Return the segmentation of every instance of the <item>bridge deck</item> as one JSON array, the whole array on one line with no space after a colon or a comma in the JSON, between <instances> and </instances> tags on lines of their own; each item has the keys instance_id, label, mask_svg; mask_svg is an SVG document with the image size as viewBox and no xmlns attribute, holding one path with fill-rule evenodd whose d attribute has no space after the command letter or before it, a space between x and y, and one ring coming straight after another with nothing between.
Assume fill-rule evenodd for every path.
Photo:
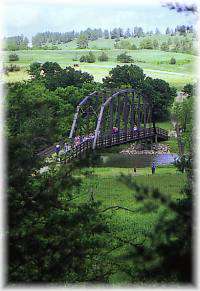
<instances>
[{"instance_id":1,"label":"bridge deck","mask_svg":"<svg viewBox=\"0 0 200 291\"><path fill-rule=\"evenodd\" d=\"M140 140L151 139L155 138L155 132L153 126L152 128L142 129L134 131L134 130L121 131L117 133L109 134L101 136L98 137L96 144L96 148L98 149L110 147L117 145L124 144ZM67 160L71 160L79 157L85 153L89 151L92 151L93 139L89 139L84 141L77 145L72 145L70 150L65 154ZM168 133L167 131L157 127L156 129L157 139L160 140L168 140ZM38 155L42 157L48 157L55 153L55 146L52 146L39 152ZM60 145L62 149L65 141L62 141L59 143Z\"/></svg>"}]
</instances>

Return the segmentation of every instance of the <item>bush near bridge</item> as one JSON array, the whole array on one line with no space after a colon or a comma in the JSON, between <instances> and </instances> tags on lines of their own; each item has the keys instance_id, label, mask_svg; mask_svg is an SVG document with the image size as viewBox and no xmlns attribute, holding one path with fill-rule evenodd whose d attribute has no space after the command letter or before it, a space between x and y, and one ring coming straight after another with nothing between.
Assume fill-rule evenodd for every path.
<instances>
[{"instance_id":1,"label":"bush near bridge","mask_svg":"<svg viewBox=\"0 0 200 291\"><path fill-rule=\"evenodd\" d=\"M130 64L132 65L126 65L120 66L118 65L109 71L109 76L104 78L103 80L103 84L107 87L114 88L121 88L119 87L124 86L131 87L137 89L141 88L144 81L145 76L142 69L138 66L134 65Z\"/></svg>"},{"instance_id":2,"label":"bush near bridge","mask_svg":"<svg viewBox=\"0 0 200 291\"><path fill-rule=\"evenodd\" d=\"M143 84L141 91L149 100L151 100L153 107L153 116L155 121L161 121L168 120L170 116L170 108L173 103L174 99L176 96L176 88L172 87L170 87L168 83L166 81L159 79L153 79L150 77L146 77Z\"/></svg>"},{"instance_id":3,"label":"bush near bridge","mask_svg":"<svg viewBox=\"0 0 200 291\"><path fill-rule=\"evenodd\" d=\"M175 96L176 96L176 90L174 87L170 87L166 81L159 79L154 79L150 77L146 77L142 69L138 66L130 64L132 65L117 66L109 72L109 76L103 79L103 84L107 87L114 88L118 88L126 86L127 87L131 87L136 89L136 92L144 94L152 104L154 109L154 115L155 121L160 121L165 120L169 118L169 108L172 104Z\"/></svg>"},{"instance_id":4,"label":"bush near bridge","mask_svg":"<svg viewBox=\"0 0 200 291\"><path fill-rule=\"evenodd\" d=\"M195 95L196 93L197 95L196 89L197 91L197 84L186 84L183 88L183 93L184 91L187 95L188 93L188 97L191 97Z\"/></svg>"}]
</instances>

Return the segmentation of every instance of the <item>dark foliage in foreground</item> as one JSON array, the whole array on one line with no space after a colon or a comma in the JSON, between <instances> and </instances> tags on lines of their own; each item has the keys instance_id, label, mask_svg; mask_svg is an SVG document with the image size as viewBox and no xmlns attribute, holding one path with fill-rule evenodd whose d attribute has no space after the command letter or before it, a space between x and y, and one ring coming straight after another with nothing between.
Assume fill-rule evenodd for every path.
<instances>
[{"instance_id":1,"label":"dark foliage in foreground","mask_svg":"<svg viewBox=\"0 0 200 291\"><path fill-rule=\"evenodd\" d=\"M79 191L80 179L74 177L74 166L53 164L49 165L49 170L43 174L38 170L45 166L44 161L39 160L36 154L38 146L56 138L55 126L57 120L58 132L62 129L62 111L65 116L65 109L70 105L60 98L64 92L59 91L55 94L45 89L43 85L35 83L10 84L7 99L8 114L7 127L8 149L8 190L7 194L8 212L8 264L7 283L48 283L52 282L59 283L91 282L100 280L104 283L107 279L106 262L101 251L106 245L104 233L107 233L107 227L104 219L99 210L99 203L90 199L84 204L77 204L74 198L80 195ZM71 88L73 93L75 88Z\"/></svg>"},{"instance_id":2,"label":"dark foliage in foreground","mask_svg":"<svg viewBox=\"0 0 200 291\"><path fill-rule=\"evenodd\" d=\"M8 198L9 208L9 240L8 261L9 265L8 276L8 283L33 283L38 282L73 283L77 282L94 281L96 277L101 275L104 280L103 259L100 250L104 247L105 241L103 234L107 229L101 216L98 211L99 204L97 202L89 201L85 204L78 204L72 202L73 192L73 188L79 183L72 176L70 168L64 167L61 169L44 175L37 175L34 177L27 177L24 171L16 172L15 176L11 168L10 174Z\"/></svg>"},{"instance_id":3,"label":"dark foliage in foreground","mask_svg":"<svg viewBox=\"0 0 200 291\"><path fill-rule=\"evenodd\" d=\"M130 268L127 272L132 278L133 282L139 281L170 282L192 283L194 278L192 268L193 264L192 233L192 229L193 221L192 216L193 212L192 201L193 186L192 161L192 157L189 155L187 164L185 168L187 172L188 180L183 192L184 198L176 200L165 195L157 189L150 189L137 185L130 177L122 176L122 181L132 189L137 191L135 198L136 201L142 202L143 207L139 210L147 212L155 211L160 208L160 217L154 228L144 241L143 245L131 247L129 252L126 257L134 261L134 267Z\"/></svg>"}]
</instances>

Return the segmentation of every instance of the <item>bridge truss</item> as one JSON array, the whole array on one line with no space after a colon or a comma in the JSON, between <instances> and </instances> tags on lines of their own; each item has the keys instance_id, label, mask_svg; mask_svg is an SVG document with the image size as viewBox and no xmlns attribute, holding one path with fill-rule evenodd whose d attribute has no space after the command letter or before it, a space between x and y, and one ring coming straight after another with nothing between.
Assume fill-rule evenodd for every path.
<instances>
[{"instance_id":1,"label":"bridge truss","mask_svg":"<svg viewBox=\"0 0 200 291\"><path fill-rule=\"evenodd\" d=\"M89 150L93 150L140 140L153 139L168 140L168 132L160 128L157 128L153 119L151 99L149 100L134 89L129 88L116 91L107 91L109 90L96 91L90 94L79 103L76 109L69 137L70 141L70 150L67 154L69 160L80 156ZM44 150L39 153L40 156L50 156L54 151L54 146ZM65 141L64 140L59 143L63 148ZM78 136L80 138L77 145L75 141Z\"/></svg>"},{"instance_id":2,"label":"bridge truss","mask_svg":"<svg viewBox=\"0 0 200 291\"><path fill-rule=\"evenodd\" d=\"M78 104L71 129L69 138L72 139L76 136L88 135L94 133L93 145L92 148L95 149L97 144L98 138L102 138L102 136L113 136L113 129L117 130L116 135L122 132L126 135L128 132L133 131L137 128L138 132L143 128L145 133L147 128L151 126L152 112L152 108L151 103L134 89L125 89L115 92L110 96L104 92L93 92L85 98Z\"/></svg>"}]
</instances>

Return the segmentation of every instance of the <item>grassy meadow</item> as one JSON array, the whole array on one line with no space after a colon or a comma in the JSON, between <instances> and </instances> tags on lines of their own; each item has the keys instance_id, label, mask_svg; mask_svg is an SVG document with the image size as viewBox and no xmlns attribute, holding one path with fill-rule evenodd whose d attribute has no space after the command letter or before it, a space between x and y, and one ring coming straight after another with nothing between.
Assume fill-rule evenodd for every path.
<instances>
[{"instance_id":1,"label":"grassy meadow","mask_svg":"<svg viewBox=\"0 0 200 291\"><path fill-rule=\"evenodd\" d=\"M161 166L157 168L155 176L151 174L150 168L144 168L138 169L136 174L133 173L133 169L129 168L93 168L93 174L91 177L83 178L82 193L88 193L85 195L77 198L77 203L84 202L88 200L90 194L92 193L94 198L102 203L101 206L102 211L111 206L119 206L130 209L135 212L127 211L123 209L116 210L112 209L105 211L109 218L109 228L112 233L112 237L119 237L122 239L134 242L141 243L151 231L154 227L155 224L159 219L162 209L156 210L149 212L140 211L140 208L143 204L143 202L137 202L134 198L136 193L135 190L129 189L119 178L121 174L131 175L133 180L139 185L146 186L153 188L158 188L163 193L175 199L183 197L181 191L186 181L186 175L178 172L174 166ZM118 248L109 254L111 260L117 259L118 264L125 264L128 268L130 261L122 257L126 252L129 246ZM126 274L119 270L116 270L116 273L110 276L110 283L131 283L130 279Z\"/></svg>"},{"instance_id":2,"label":"grassy meadow","mask_svg":"<svg viewBox=\"0 0 200 291\"><path fill-rule=\"evenodd\" d=\"M94 41L90 41L87 49L77 49L76 39L64 45L57 45L58 50L31 50L15 51L19 56L19 61L11 62L20 66L22 71L18 72L11 72L8 76L4 77L6 81L14 82L29 78L27 71L29 65L33 62L43 62L50 61L59 63L63 68L70 65L79 64L79 69L87 72L93 75L95 80L101 82L104 77L108 75L110 70L118 64L122 65L124 64L116 62L117 57L120 53L125 52L133 58L134 64L143 68L145 74L153 77L154 78L161 78L180 89L187 83L193 83L195 80L194 64L196 63L197 57L191 54L182 53L168 52L158 50L142 49L133 50L117 49L114 48L114 39L99 39ZM96 57L96 62L91 64L87 63L80 63L79 60L82 55L87 53L92 50ZM102 62L98 61L98 58L103 51L105 51L109 58L107 62ZM8 61L8 55L11 53L7 51L4 54L4 62L6 66L12 63ZM168 38L164 35L159 37L153 36L151 37L156 39L160 42ZM136 38L132 39L128 39L138 46L141 40ZM176 65L168 64L172 56L176 59Z\"/></svg>"}]
</instances>

